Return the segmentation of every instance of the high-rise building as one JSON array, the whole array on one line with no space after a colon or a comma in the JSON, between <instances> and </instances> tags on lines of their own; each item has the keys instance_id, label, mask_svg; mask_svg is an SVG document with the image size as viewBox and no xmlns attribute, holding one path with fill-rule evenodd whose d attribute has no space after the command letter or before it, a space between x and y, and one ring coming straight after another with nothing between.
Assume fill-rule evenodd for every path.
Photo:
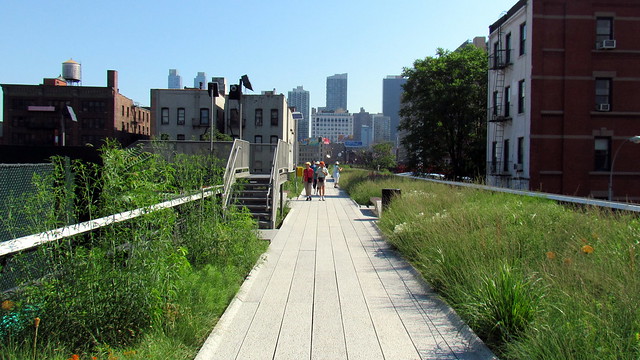
<instances>
[{"instance_id":1,"label":"high-rise building","mask_svg":"<svg viewBox=\"0 0 640 360\"><path fill-rule=\"evenodd\" d=\"M194 79L194 85L193 87L197 89L206 89L207 87L207 77L205 72L198 72L196 77Z\"/></svg>"},{"instance_id":2,"label":"high-rise building","mask_svg":"<svg viewBox=\"0 0 640 360\"><path fill-rule=\"evenodd\" d=\"M168 81L168 88L171 89L178 89L182 88L182 79L180 75L178 74L178 70L176 69L171 69L169 70Z\"/></svg>"},{"instance_id":3,"label":"high-rise building","mask_svg":"<svg viewBox=\"0 0 640 360\"><path fill-rule=\"evenodd\" d=\"M400 122L400 117L399 113L401 105L401 99L404 89L401 87L406 83L407 79L401 76L387 76L383 81L383 114L389 117L390 121L389 134L390 139L397 147L399 144L398 133L397 129Z\"/></svg>"},{"instance_id":4,"label":"high-rise building","mask_svg":"<svg viewBox=\"0 0 640 360\"><path fill-rule=\"evenodd\" d=\"M390 117L383 114L375 114L371 115L373 126L373 142L374 144L389 142L390 140Z\"/></svg>"},{"instance_id":5,"label":"high-rise building","mask_svg":"<svg viewBox=\"0 0 640 360\"><path fill-rule=\"evenodd\" d=\"M347 104L347 82L348 78L347 73L342 74L338 74L331 76L327 77L326 86L326 111L336 111L340 109L344 111L348 111Z\"/></svg>"},{"instance_id":6,"label":"high-rise building","mask_svg":"<svg viewBox=\"0 0 640 360\"><path fill-rule=\"evenodd\" d=\"M310 100L309 91L304 90L302 86L297 86L296 88L288 92L288 105L291 107L295 107L295 110L303 115L302 119L298 120L298 132L297 139L300 140L308 138L310 133L309 129L310 109Z\"/></svg>"},{"instance_id":7,"label":"high-rise building","mask_svg":"<svg viewBox=\"0 0 640 360\"><path fill-rule=\"evenodd\" d=\"M359 141L366 142L368 145L371 141L370 137L365 139L365 137L362 132L362 127L365 126L372 127L372 118L370 113L366 112L364 108L361 108L359 113L353 113L354 124L353 137L355 141Z\"/></svg>"}]
</instances>

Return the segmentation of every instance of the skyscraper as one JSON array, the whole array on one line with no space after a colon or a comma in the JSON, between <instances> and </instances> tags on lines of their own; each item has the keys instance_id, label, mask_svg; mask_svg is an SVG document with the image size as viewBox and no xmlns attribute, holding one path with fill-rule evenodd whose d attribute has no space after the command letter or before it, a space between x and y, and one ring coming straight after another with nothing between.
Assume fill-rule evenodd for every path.
<instances>
[{"instance_id":1,"label":"skyscraper","mask_svg":"<svg viewBox=\"0 0 640 360\"><path fill-rule=\"evenodd\" d=\"M347 73L342 74L336 74L332 76L327 77L326 88L326 111L335 111L341 109L347 112Z\"/></svg>"},{"instance_id":2,"label":"skyscraper","mask_svg":"<svg viewBox=\"0 0 640 360\"><path fill-rule=\"evenodd\" d=\"M383 105L382 109L384 115L390 117L390 139L397 147L399 144L399 140L397 137L397 129L400 121L400 117L399 113L401 105L401 98L404 91L402 86L406 83L407 79L401 76L387 76L383 81Z\"/></svg>"},{"instance_id":3,"label":"skyscraper","mask_svg":"<svg viewBox=\"0 0 640 360\"><path fill-rule=\"evenodd\" d=\"M178 75L178 73L177 69L171 69L169 70L168 81L168 88L171 89L178 89L182 88L182 79L180 75Z\"/></svg>"},{"instance_id":4,"label":"skyscraper","mask_svg":"<svg viewBox=\"0 0 640 360\"><path fill-rule=\"evenodd\" d=\"M207 87L207 77L205 73L206 72L198 72L196 77L194 79L194 88L199 89L206 89Z\"/></svg>"},{"instance_id":5,"label":"skyscraper","mask_svg":"<svg viewBox=\"0 0 640 360\"><path fill-rule=\"evenodd\" d=\"M297 136L298 140L302 140L308 138L310 130L309 126L310 112L309 114L310 106L310 100L309 91L304 90L302 86L296 86L298 87L288 92L288 105L291 107L295 107L296 111L302 113L304 119L298 120L298 134Z\"/></svg>"}]
</instances>

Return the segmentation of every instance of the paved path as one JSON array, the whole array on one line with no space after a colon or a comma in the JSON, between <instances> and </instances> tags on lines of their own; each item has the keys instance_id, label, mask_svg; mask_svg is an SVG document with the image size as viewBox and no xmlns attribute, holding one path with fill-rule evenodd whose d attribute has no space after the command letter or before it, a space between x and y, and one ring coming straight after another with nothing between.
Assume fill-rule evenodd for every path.
<instances>
[{"instance_id":1,"label":"paved path","mask_svg":"<svg viewBox=\"0 0 640 360\"><path fill-rule=\"evenodd\" d=\"M443 359L493 359L493 355L485 346L433 292L429 287L415 277L415 271L387 245L375 225L376 219L370 211L357 205L343 192L333 188L333 183L328 182L326 201L319 201L317 196L310 202L301 197L291 201L291 211L273 240L263 262L256 266L200 351L196 360L305 359L355 360Z\"/></svg>"}]
</instances>

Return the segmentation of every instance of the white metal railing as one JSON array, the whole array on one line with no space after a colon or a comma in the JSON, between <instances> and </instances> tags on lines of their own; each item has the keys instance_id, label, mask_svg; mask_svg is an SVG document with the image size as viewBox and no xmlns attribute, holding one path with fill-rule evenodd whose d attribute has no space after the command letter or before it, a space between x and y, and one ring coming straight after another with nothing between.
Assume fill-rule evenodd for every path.
<instances>
[{"instance_id":1,"label":"white metal railing","mask_svg":"<svg viewBox=\"0 0 640 360\"><path fill-rule=\"evenodd\" d=\"M223 180L223 208L227 208L232 191L232 187L236 179L236 178L248 175L249 174L250 152L250 145L247 141L236 139L234 142L230 153L228 159Z\"/></svg>"},{"instance_id":2,"label":"white metal railing","mask_svg":"<svg viewBox=\"0 0 640 360\"><path fill-rule=\"evenodd\" d=\"M482 185L470 183L447 181L430 179L422 177L405 174L400 176L421 180L429 181L456 186L467 187L482 190L507 193L532 197L542 198L560 202L577 204L582 205L595 206L619 210L635 212L640 212L640 205L588 198L540 192L518 190L507 188Z\"/></svg>"},{"instance_id":3,"label":"white metal railing","mask_svg":"<svg viewBox=\"0 0 640 360\"><path fill-rule=\"evenodd\" d=\"M153 205L119 213L96 219L35 234L18 238L0 243L0 257L33 248L49 242L84 233L106 226L135 218L152 212L177 206L193 201L203 199L222 192L222 185L217 185L212 187L204 188L196 194L191 195L178 198Z\"/></svg>"}]
</instances>

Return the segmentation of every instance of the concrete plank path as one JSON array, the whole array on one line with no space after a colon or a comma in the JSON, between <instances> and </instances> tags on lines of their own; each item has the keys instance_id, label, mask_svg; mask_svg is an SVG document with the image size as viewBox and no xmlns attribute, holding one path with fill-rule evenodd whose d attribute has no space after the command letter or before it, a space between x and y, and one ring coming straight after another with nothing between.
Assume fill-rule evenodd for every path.
<instances>
[{"instance_id":1,"label":"concrete plank path","mask_svg":"<svg viewBox=\"0 0 640 360\"><path fill-rule=\"evenodd\" d=\"M267 252L253 270L203 346L196 360L293 359L369 360L430 359L496 359L492 353L458 317L416 274L412 267L387 245L376 226L376 217L368 210L357 205L343 192L333 188L333 182L327 182L326 202L314 196L313 201L306 201L301 197L290 201L291 210L282 227L276 233Z\"/></svg>"}]
</instances>

